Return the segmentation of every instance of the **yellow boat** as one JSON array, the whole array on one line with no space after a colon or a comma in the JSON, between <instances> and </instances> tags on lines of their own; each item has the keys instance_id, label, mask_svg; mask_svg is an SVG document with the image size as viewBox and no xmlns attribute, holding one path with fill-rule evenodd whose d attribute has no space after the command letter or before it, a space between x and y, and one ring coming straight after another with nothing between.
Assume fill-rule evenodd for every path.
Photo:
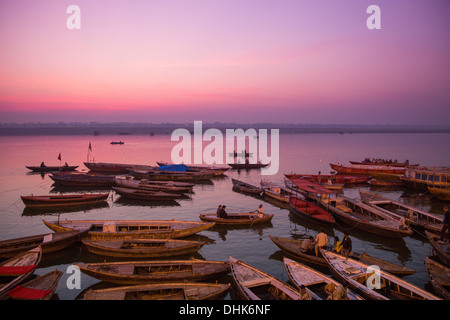
<instances>
[{"instance_id":1,"label":"yellow boat","mask_svg":"<svg viewBox=\"0 0 450 320\"><path fill-rule=\"evenodd\" d=\"M428 189L431 194L438 199L446 201L450 201L450 186L446 185L442 186L436 185L432 185L434 186L428 186Z\"/></svg>"}]
</instances>

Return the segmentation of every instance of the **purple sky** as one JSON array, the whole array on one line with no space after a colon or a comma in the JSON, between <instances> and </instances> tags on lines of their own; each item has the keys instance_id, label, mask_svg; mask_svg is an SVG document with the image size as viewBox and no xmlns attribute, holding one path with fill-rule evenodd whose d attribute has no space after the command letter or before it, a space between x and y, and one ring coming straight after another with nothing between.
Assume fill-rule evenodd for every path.
<instances>
[{"instance_id":1,"label":"purple sky","mask_svg":"<svg viewBox=\"0 0 450 320\"><path fill-rule=\"evenodd\" d=\"M161 122L192 122L197 119L206 122L267 122L450 125L450 18L450 0L340 0L240 0L159 0L102 1L98 0L47 1L3 0L0 4L0 122L100 121ZM370 30L366 27L367 7L376 3L381 9L381 30ZM81 30L69 30L66 26L67 6L77 4L81 10Z\"/></svg>"}]
</instances>

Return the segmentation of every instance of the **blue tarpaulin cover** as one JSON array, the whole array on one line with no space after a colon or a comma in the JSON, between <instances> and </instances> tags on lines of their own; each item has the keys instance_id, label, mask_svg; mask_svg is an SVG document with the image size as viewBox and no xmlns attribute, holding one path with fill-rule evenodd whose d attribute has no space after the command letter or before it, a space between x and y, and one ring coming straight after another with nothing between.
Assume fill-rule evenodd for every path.
<instances>
[{"instance_id":1,"label":"blue tarpaulin cover","mask_svg":"<svg viewBox=\"0 0 450 320\"><path fill-rule=\"evenodd\" d=\"M189 167L183 164L175 164L173 165L169 165L161 166L158 168L159 170L168 171L185 172L189 169Z\"/></svg>"}]
</instances>

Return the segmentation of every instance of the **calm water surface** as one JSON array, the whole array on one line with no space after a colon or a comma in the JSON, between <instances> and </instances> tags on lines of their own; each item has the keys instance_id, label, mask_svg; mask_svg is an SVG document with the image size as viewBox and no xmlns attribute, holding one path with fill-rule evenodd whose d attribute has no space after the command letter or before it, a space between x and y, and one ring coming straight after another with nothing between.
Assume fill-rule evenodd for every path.
<instances>
[{"instance_id":1,"label":"calm water surface","mask_svg":"<svg viewBox=\"0 0 450 320\"><path fill-rule=\"evenodd\" d=\"M50 232L41 220L72 219L175 219L197 221L200 213L214 212L219 204L227 204L228 212L254 210L262 203L266 212L275 214L271 223L257 228L215 228L190 237L208 242L195 257L210 260L227 260L229 256L241 259L285 281L289 280L282 263L283 254L267 236L271 235L292 238L299 238L317 233L320 227L293 216L289 211L257 198L232 191L231 177L257 185L264 179L283 184L284 173L298 173L313 174L319 171L325 174L330 172L329 162L347 163L351 160L361 160L366 157L405 160L431 166L450 166L450 150L448 146L450 134L379 134L280 134L280 168L277 174L272 176L262 176L259 170L245 171L231 170L223 177L195 186L193 197L180 200L171 205L137 203L124 200L112 192L106 206L77 211L35 213L25 209L19 195L38 195L53 192L80 192L80 190L59 190L52 187L53 182L47 175L31 174L25 165L38 165L43 161L48 165L60 165L57 156L61 153L63 163L80 166L78 170L87 171L83 164L87 159L89 141L93 145L89 157L101 162L132 163L156 165L156 161L170 161L170 153L177 142L170 141L170 135L86 136L8 136L0 137L0 162L1 166L0 177L0 240ZM386 239L350 230L354 251L363 252L414 269L417 273L404 278L420 287L431 290L424 262L425 257L430 254L431 248L426 238L416 235L400 240ZM68 300L80 298L85 289L106 286L95 279L82 274L81 289L69 290L65 284L70 274L65 273L68 266L75 262L89 262L112 261L111 258L100 257L89 253L79 244L68 249L44 257L35 273L41 275L56 269L64 272L56 292L59 299ZM407 192L401 188L391 189L375 189L366 184L351 188L344 188L343 194L352 198L359 198L358 188L370 190L435 213L441 214L444 203L428 196ZM330 238L335 235L342 239L342 229L329 227L326 231ZM110 141L124 140L125 145L111 145ZM222 283L232 281L229 275L219 279Z\"/></svg>"}]
</instances>

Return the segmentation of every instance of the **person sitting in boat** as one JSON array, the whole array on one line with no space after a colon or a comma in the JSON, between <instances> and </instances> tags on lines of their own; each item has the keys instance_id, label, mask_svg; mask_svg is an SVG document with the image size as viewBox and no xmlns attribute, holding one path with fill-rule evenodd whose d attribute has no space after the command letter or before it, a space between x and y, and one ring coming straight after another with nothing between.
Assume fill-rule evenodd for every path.
<instances>
[{"instance_id":1,"label":"person sitting in boat","mask_svg":"<svg viewBox=\"0 0 450 320\"><path fill-rule=\"evenodd\" d=\"M342 243L342 247L341 254L347 258L350 253L352 249L352 242L350 238L349 238L347 233L345 231L344 236Z\"/></svg>"},{"instance_id":2,"label":"person sitting in boat","mask_svg":"<svg viewBox=\"0 0 450 320\"><path fill-rule=\"evenodd\" d=\"M342 244L341 241L340 241L338 236L335 236L334 239L334 245L332 251L337 253L341 253L340 252L342 248Z\"/></svg>"},{"instance_id":3,"label":"person sitting in boat","mask_svg":"<svg viewBox=\"0 0 450 320\"><path fill-rule=\"evenodd\" d=\"M323 229L321 229L319 234L316 235L315 242L315 252L316 256L319 256L320 248L327 249L329 244L328 241L328 237L323 231Z\"/></svg>"},{"instance_id":4,"label":"person sitting in boat","mask_svg":"<svg viewBox=\"0 0 450 320\"><path fill-rule=\"evenodd\" d=\"M258 210L257 209L258 216L257 214L258 218L262 218L264 214L264 211L263 206L264 205L260 204Z\"/></svg>"},{"instance_id":5,"label":"person sitting in boat","mask_svg":"<svg viewBox=\"0 0 450 320\"><path fill-rule=\"evenodd\" d=\"M227 208L225 207L227 206L223 205L220 211L219 217L223 219L227 219L228 217L228 216L225 209Z\"/></svg>"},{"instance_id":6,"label":"person sitting in boat","mask_svg":"<svg viewBox=\"0 0 450 320\"><path fill-rule=\"evenodd\" d=\"M309 238L303 240L301 244L300 251L307 254L313 254L314 242L314 238L311 236L309 236Z\"/></svg>"},{"instance_id":7,"label":"person sitting in boat","mask_svg":"<svg viewBox=\"0 0 450 320\"><path fill-rule=\"evenodd\" d=\"M407 229L406 220L404 216L400 218L399 221L399 229L401 230L403 230Z\"/></svg>"},{"instance_id":8,"label":"person sitting in boat","mask_svg":"<svg viewBox=\"0 0 450 320\"><path fill-rule=\"evenodd\" d=\"M40 165L40 167L46 167L46 166L43 161Z\"/></svg>"},{"instance_id":9,"label":"person sitting in boat","mask_svg":"<svg viewBox=\"0 0 450 320\"><path fill-rule=\"evenodd\" d=\"M303 285L301 285L300 288L300 293L298 301L299 300L312 300L312 299L311 295L307 291L305 286Z\"/></svg>"},{"instance_id":10,"label":"person sitting in boat","mask_svg":"<svg viewBox=\"0 0 450 320\"><path fill-rule=\"evenodd\" d=\"M68 163L66 161L64 165L66 167L68 167Z\"/></svg>"},{"instance_id":11,"label":"person sitting in boat","mask_svg":"<svg viewBox=\"0 0 450 320\"><path fill-rule=\"evenodd\" d=\"M348 290L349 284L350 283L346 282L343 284L339 284L331 293L328 297L328 300L348 300Z\"/></svg>"},{"instance_id":12,"label":"person sitting in boat","mask_svg":"<svg viewBox=\"0 0 450 320\"><path fill-rule=\"evenodd\" d=\"M217 210L216 213L217 217L221 218L220 217L222 208L222 205L219 205Z\"/></svg>"},{"instance_id":13,"label":"person sitting in boat","mask_svg":"<svg viewBox=\"0 0 450 320\"><path fill-rule=\"evenodd\" d=\"M443 225L441 231L439 243L444 243L444 239L446 231L449 231L450 233L450 213L447 205L445 206L444 207L444 214Z\"/></svg>"}]
</instances>

